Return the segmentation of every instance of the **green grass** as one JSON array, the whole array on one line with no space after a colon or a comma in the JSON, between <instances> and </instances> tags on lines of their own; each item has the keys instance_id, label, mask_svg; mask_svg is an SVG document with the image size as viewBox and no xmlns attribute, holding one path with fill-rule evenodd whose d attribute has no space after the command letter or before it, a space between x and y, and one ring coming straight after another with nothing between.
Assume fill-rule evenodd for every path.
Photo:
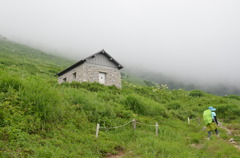
<instances>
[{"instance_id":1,"label":"green grass","mask_svg":"<svg viewBox=\"0 0 240 158\"><path fill-rule=\"evenodd\" d=\"M198 118L202 118L202 112L210 105L216 107L218 117L237 134L239 130L239 121L240 101L237 96L222 97L213 95L197 90L191 92L183 90L170 90L165 87L146 87L123 80L123 89L118 89L112 85L107 87L97 83L69 83L58 85L55 74L75 62L47 54L35 49L4 40L0 40L0 136L0 157L103 157L120 152L124 152L124 157L174 157L178 158L195 157L239 157L240 151L227 142L231 138L224 130L220 129L221 139L217 139L214 134L211 141L206 141L207 132L202 129L203 124L198 122ZM124 124L134 119L143 124L138 124L135 131L134 131L131 123L123 127L115 129L107 129L101 128L98 139L95 138L96 126L99 122L101 127L115 127ZM157 122L159 125L157 137L155 133L155 126L145 126L144 124L153 125ZM186 123L189 116L191 119L191 124ZM235 135L234 138L239 143L239 136Z\"/></svg>"}]
</instances>

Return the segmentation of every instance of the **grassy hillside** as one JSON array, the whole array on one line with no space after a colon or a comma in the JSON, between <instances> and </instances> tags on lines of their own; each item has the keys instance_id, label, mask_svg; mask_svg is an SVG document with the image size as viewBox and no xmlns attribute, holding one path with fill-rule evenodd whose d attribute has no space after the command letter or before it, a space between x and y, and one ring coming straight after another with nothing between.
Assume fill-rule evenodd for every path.
<instances>
[{"instance_id":1,"label":"grassy hillside","mask_svg":"<svg viewBox=\"0 0 240 158\"><path fill-rule=\"evenodd\" d=\"M37 50L21 45L4 40L0 40L0 157L111 157L111 155L120 154L124 157L174 157L178 158L195 157L230 157L239 157L240 151L227 141L233 137L236 143L240 143L240 127L239 123L240 105L240 96L229 96L221 97L208 94L198 90L191 91L177 90L169 90L165 86L153 87L145 87L125 81L123 79L123 89L118 89L113 86L106 87L97 83L75 83L58 85L55 74L75 62L69 61L55 56L49 55ZM209 142L205 140L207 133L203 130L203 125L201 119L202 113L209 105L217 107L217 114L225 126L232 129L235 135L228 135L225 130L220 129L221 137L219 140L214 134ZM95 138L97 122L101 125L98 139ZM136 129L133 130L132 122L133 118L137 120ZM158 136L156 136L156 127L154 126L157 121L159 126L158 131ZM191 124L187 123L187 117L191 117Z\"/></svg>"}]
</instances>

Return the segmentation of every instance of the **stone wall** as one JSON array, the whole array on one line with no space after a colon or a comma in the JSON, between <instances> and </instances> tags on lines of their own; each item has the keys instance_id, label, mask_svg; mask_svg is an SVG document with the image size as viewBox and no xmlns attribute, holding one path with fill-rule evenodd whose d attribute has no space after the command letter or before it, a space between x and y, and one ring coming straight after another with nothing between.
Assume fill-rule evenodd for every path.
<instances>
[{"instance_id":1,"label":"stone wall","mask_svg":"<svg viewBox=\"0 0 240 158\"><path fill-rule=\"evenodd\" d=\"M64 82L72 82L73 81L82 82L86 81L91 82L99 82L99 73L105 73L106 75L105 81L105 85L114 85L119 88L121 88L121 76L120 71L116 68L107 67L103 66L86 63L83 64L79 66L60 76L59 75L58 82L60 84ZM65 81L64 81L64 77L67 80ZM75 72L75 76L74 74Z\"/></svg>"}]
</instances>

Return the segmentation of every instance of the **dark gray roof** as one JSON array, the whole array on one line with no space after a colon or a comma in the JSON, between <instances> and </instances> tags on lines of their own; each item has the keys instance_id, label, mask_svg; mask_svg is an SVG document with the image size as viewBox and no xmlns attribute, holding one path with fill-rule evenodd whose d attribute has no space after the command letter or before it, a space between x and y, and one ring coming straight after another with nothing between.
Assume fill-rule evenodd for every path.
<instances>
[{"instance_id":1,"label":"dark gray roof","mask_svg":"<svg viewBox=\"0 0 240 158\"><path fill-rule=\"evenodd\" d=\"M123 66L119 63L112 57L104 50L104 49L84 59L79 61L79 62L76 63L64 70L57 74L59 76L60 76L65 73L82 64L87 61L88 58L92 58L94 56L98 54L103 54L115 64L119 70L123 68Z\"/></svg>"}]
</instances>

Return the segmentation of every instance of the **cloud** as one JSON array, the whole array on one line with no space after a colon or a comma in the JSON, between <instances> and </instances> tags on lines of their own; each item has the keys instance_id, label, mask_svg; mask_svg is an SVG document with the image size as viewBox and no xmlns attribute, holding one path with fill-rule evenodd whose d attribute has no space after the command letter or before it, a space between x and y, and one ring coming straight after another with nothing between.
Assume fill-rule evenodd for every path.
<instances>
[{"instance_id":1,"label":"cloud","mask_svg":"<svg viewBox=\"0 0 240 158\"><path fill-rule=\"evenodd\" d=\"M41 49L52 50L65 56L79 60L102 49L104 49L127 68L133 66L178 76L181 78L196 79L206 82L219 82L235 84L239 85L240 75L238 69L240 65L238 61L240 57L240 19L239 1L217 0L210 1L206 0L199 1L183 0L182 1L176 0L161 1L153 0L104 0L100 1L96 0L85 0L77 1L55 0L50 1L44 0L39 1L23 0L2 0L0 8L0 33L13 40L32 45Z\"/></svg>"}]
</instances>

